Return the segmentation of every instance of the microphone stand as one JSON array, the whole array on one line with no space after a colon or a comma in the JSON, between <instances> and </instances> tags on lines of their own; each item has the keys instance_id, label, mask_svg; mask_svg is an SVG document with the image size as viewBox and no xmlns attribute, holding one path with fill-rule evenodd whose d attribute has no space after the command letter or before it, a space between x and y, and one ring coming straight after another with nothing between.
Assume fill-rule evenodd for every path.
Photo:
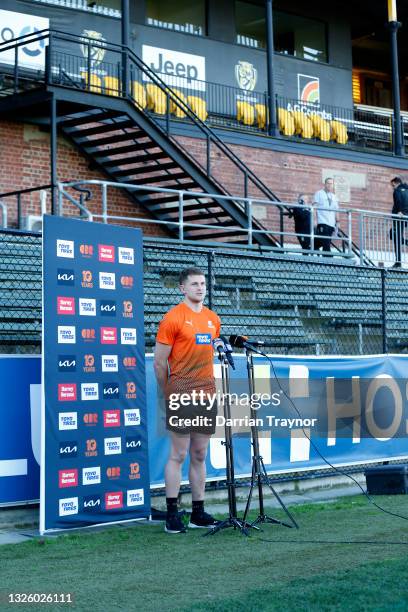
<instances>
[{"instance_id":1,"label":"microphone stand","mask_svg":"<svg viewBox=\"0 0 408 612\"><path fill-rule=\"evenodd\" d=\"M250 525L255 526L261 523L268 523L279 524L291 528L299 528L294 518L287 508L278 494L273 487L270 481L261 455L259 449L259 432L257 424L257 415L250 401L250 415L253 425L251 426L252 448L252 469L250 489L245 510L243 517L243 522L247 525L247 517L250 509L253 492L255 485L258 487L259 516ZM264 483L268 486L291 522L290 524L271 517L265 514L263 487ZM250 398L254 397L255 386L253 356L252 348L245 346L246 353Z\"/></svg>"},{"instance_id":2,"label":"microphone stand","mask_svg":"<svg viewBox=\"0 0 408 612\"><path fill-rule=\"evenodd\" d=\"M229 424L231 417L230 396L229 373L228 361L226 355L222 350L218 350L218 357L221 365L222 383L223 407L225 422L224 426L225 434L225 442L221 443L225 445L226 457L226 481L228 493L228 500L229 514L228 518L220 522L203 535L212 535L226 528L232 527L239 530L244 536L249 536L248 528L253 527L237 517L237 504L236 499L233 449L231 427Z\"/></svg>"}]
</instances>

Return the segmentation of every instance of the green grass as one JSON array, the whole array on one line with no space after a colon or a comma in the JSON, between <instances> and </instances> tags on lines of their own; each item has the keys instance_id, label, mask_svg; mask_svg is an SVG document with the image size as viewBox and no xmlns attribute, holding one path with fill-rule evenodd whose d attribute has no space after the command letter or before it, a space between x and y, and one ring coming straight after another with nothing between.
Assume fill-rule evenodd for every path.
<instances>
[{"instance_id":1,"label":"green grass","mask_svg":"<svg viewBox=\"0 0 408 612\"><path fill-rule=\"evenodd\" d=\"M299 531L274 525L266 525L262 531L246 538L231 529L203 539L201 530L191 530L185 535L167 535L160 524L113 528L91 533L84 532L0 547L0 589L3 599L6 592L74 592L75 603L66 609L101 611L119 610L164 611L229 611L234 612L333 610L361 611L366 610L406 610L408 606L408 590L404 587L408 569L408 522L379 512L361 496L331 503L299 506L291 509L300 526ZM404 496L376 497L377 502L392 511L408 516L408 498ZM2 606L1 610L58 609L52 606ZM381 544L334 543L326 544L322 541L339 542L373 541ZM274 509L271 516L282 517Z\"/></svg>"}]
</instances>

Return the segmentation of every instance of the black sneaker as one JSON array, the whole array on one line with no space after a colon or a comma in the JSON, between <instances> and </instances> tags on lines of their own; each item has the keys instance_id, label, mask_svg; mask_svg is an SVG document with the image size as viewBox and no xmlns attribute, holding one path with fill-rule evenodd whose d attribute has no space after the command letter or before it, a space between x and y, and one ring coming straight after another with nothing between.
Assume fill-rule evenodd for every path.
<instances>
[{"instance_id":1,"label":"black sneaker","mask_svg":"<svg viewBox=\"0 0 408 612\"><path fill-rule=\"evenodd\" d=\"M175 513L174 515L170 515L166 517L165 532L168 533L174 534L181 533L186 533L186 528L179 515Z\"/></svg>"},{"instance_id":2,"label":"black sneaker","mask_svg":"<svg viewBox=\"0 0 408 612\"><path fill-rule=\"evenodd\" d=\"M190 521L188 525L189 528L210 528L215 526L220 522L203 510L202 512L195 514L191 514Z\"/></svg>"}]
</instances>

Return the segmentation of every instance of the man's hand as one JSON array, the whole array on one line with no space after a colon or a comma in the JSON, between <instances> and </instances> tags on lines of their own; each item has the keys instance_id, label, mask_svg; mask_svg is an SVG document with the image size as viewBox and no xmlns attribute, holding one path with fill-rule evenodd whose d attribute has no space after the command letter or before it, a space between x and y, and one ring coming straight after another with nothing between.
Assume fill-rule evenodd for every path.
<instances>
[{"instance_id":1,"label":"man's hand","mask_svg":"<svg viewBox=\"0 0 408 612\"><path fill-rule=\"evenodd\" d=\"M166 388L168 377L168 358L172 350L172 346L156 342L154 364L154 369L156 376L157 381L164 395L165 395Z\"/></svg>"}]
</instances>

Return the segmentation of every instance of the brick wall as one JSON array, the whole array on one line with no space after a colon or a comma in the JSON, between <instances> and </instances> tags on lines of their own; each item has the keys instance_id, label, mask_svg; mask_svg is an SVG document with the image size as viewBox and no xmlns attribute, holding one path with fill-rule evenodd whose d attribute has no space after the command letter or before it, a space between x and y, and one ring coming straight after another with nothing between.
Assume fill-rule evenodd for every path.
<instances>
[{"instance_id":1,"label":"brick wall","mask_svg":"<svg viewBox=\"0 0 408 612\"><path fill-rule=\"evenodd\" d=\"M269 188L283 201L295 201L300 192L312 195L322 186L322 171L329 169L356 174L365 175L366 179L366 188L351 187L351 201L347 206L385 212L390 212L392 205L392 192L389 182L392 177L401 174L401 170L374 165L337 160L333 157L336 149L328 150L327 158L278 152L271 150L239 145L228 145ZM180 137L180 142L199 157L204 164L206 154L205 143L196 139ZM238 174L231 167L224 175L224 184L232 193L236 193L237 178ZM217 162L217 155L215 150L212 158ZM408 167L406 173L408 175Z\"/></svg>"},{"instance_id":2,"label":"brick wall","mask_svg":"<svg viewBox=\"0 0 408 612\"><path fill-rule=\"evenodd\" d=\"M20 123L0 122L0 193L49 184L50 180L50 158L49 135L36 126ZM107 178L97 171L89 169L88 161L64 138L58 137L58 151L57 170L59 180L64 181L95 179L103 180ZM123 193L115 189L110 189L108 193L109 209L109 214L128 217L151 218L146 212ZM40 210L39 193L25 194L22 198L22 215L39 214ZM101 214L100 188L93 188L93 199L87 203L87 207L94 213ZM17 226L17 210L15 198L8 198L6 202L8 208L9 226ZM135 226L141 226L146 235L168 236L158 225L142 224L135 222ZM65 209L72 214L78 215L78 210L71 206ZM50 198L48 198L47 210L50 211ZM74 192L74 196L78 200L78 193Z\"/></svg>"},{"instance_id":3,"label":"brick wall","mask_svg":"<svg viewBox=\"0 0 408 612\"><path fill-rule=\"evenodd\" d=\"M342 208L353 208L390 213L392 206L392 189L390 185L390 179L398 174L404 176L400 169L382 166L338 160L334 158L335 150L328 150L327 158L296 154L278 152L268 149L237 145L229 145L238 157L243 160L262 182L272 190L282 202L296 202L300 193L307 194L311 203L314 192L322 187L323 177L343 175L350 184L350 202L339 202ZM228 162L224 163L215 149L211 156L212 167L217 178L222 176L225 187L233 194L243 195L243 184L242 175ZM253 210L263 224L271 229L279 230L279 219L274 207L257 207ZM206 164L206 150L204 141L184 137L180 137L181 143L199 157L201 163ZM358 215L353 213L352 237L358 244ZM347 218L345 214L340 216L340 226L347 232ZM285 231L293 231L293 226L290 220L285 219ZM254 189L250 195L260 197ZM405 176L408 183L408 167Z\"/></svg>"},{"instance_id":4,"label":"brick wall","mask_svg":"<svg viewBox=\"0 0 408 612\"><path fill-rule=\"evenodd\" d=\"M277 152L272 150L239 145L230 145L233 150L282 201L295 202L299 193L306 193L311 197L315 191L321 187L323 178L327 174L346 173L351 183L349 203L342 203L346 207L360 208L382 212L390 212L392 204L392 191L389 184L391 176L402 173L396 169L363 163L342 161L328 156L333 152L329 150L327 158ZM0 122L0 192L22 189L49 183L49 134L34 126L20 123ZM106 177L94 170L90 170L87 160L65 139L58 138L58 175L60 180L102 179ZM213 150L211 158L213 172L231 193L243 195L243 179L234 166ZM113 189L109 191L110 214L147 218L150 216L132 202L125 194ZM202 140L180 137L180 142L204 164L206 157L205 144ZM274 208L261 206L255 209L256 216L266 225L274 229L278 229L278 219ZM37 193L23 197L23 215L39 213L39 197ZM94 198L87 204L92 212L101 212L99 190L94 189ZM8 199L9 225L16 225L16 204L14 199ZM142 224L144 233L154 235L167 235L158 226ZM354 224L352 237L357 236L357 228ZM346 231L346 219L341 224ZM285 226L291 229L291 220ZM253 192L252 196L259 196L258 192ZM73 214L78 214L71 208Z\"/></svg>"}]
</instances>

